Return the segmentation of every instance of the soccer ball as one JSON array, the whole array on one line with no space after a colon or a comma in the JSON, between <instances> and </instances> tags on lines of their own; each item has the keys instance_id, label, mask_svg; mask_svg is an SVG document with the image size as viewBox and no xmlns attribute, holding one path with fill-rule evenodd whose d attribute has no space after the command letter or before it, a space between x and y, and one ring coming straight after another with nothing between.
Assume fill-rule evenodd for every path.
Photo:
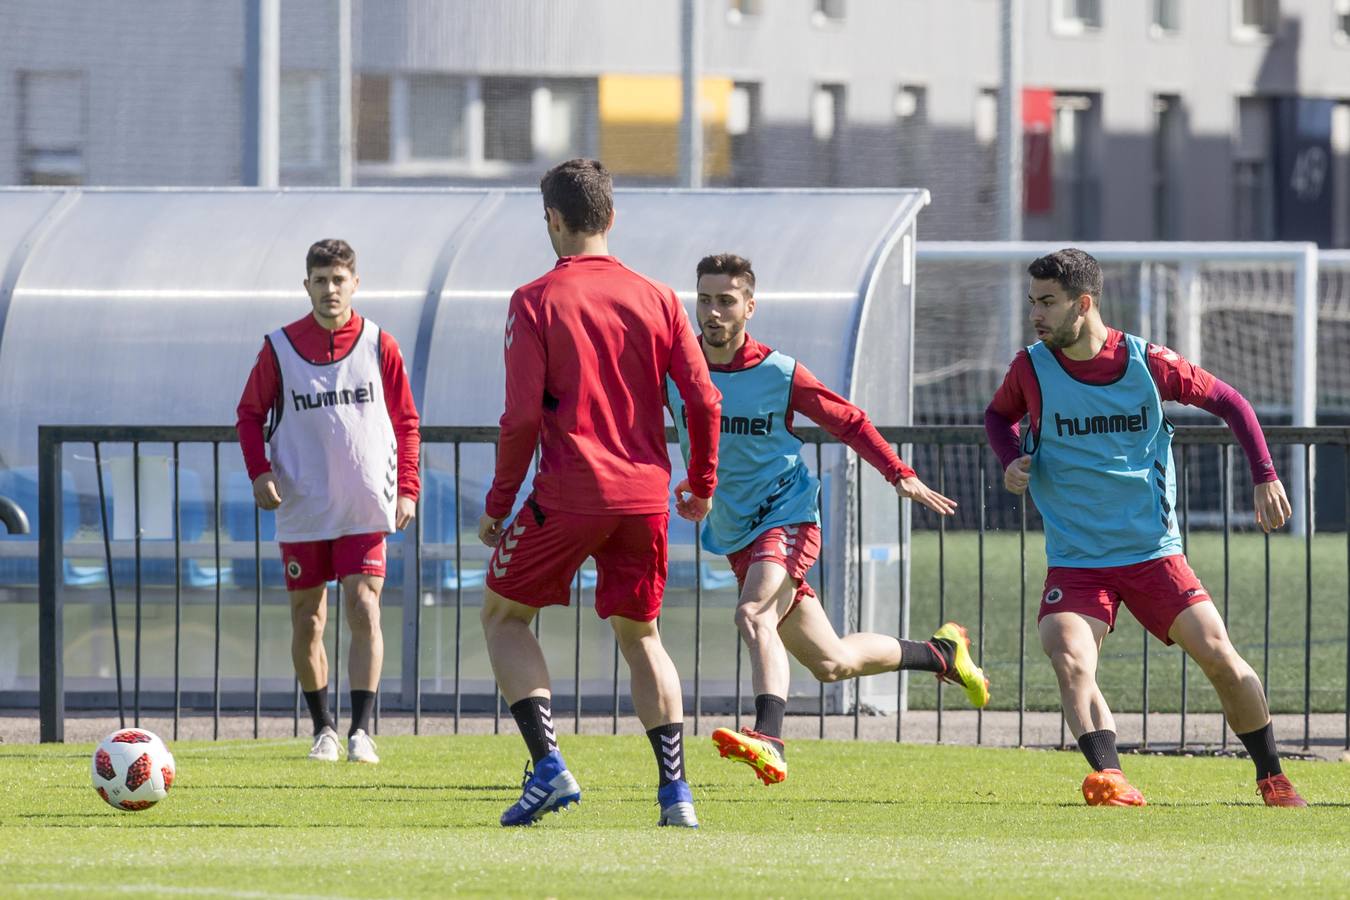
<instances>
[{"instance_id":1,"label":"soccer ball","mask_svg":"<svg viewBox=\"0 0 1350 900\"><path fill-rule=\"evenodd\" d=\"M92 785L102 799L115 808L132 811L146 810L166 796L175 779L175 761L167 746L156 734L140 728L124 728L110 734L95 748L91 766Z\"/></svg>"}]
</instances>

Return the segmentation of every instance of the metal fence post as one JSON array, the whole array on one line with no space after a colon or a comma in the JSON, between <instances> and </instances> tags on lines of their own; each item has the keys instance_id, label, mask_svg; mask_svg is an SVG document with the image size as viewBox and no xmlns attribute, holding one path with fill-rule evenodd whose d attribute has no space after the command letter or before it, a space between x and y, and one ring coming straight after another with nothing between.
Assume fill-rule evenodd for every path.
<instances>
[{"instance_id":1,"label":"metal fence post","mask_svg":"<svg viewBox=\"0 0 1350 900\"><path fill-rule=\"evenodd\" d=\"M38 437L39 485L39 694L40 740L45 743L64 743L65 698L64 693L64 666L63 601L59 585L62 551L61 455L63 446L48 427L40 425Z\"/></svg>"}]
</instances>

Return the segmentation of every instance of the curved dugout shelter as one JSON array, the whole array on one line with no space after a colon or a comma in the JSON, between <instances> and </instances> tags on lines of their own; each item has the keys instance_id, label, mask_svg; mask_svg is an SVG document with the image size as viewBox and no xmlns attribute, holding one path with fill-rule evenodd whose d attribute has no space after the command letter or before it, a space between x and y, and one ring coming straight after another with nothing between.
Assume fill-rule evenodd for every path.
<instances>
[{"instance_id":1,"label":"curved dugout shelter","mask_svg":"<svg viewBox=\"0 0 1350 900\"><path fill-rule=\"evenodd\" d=\"M504 396L501 345L506 306L513 288L537 277L554 263L536 190L9 190L0 192L0 489L25 507L36 533L35 473L38 425L233 425L239 394L265 333L309 312L302 284L306 247L319 238L342 237L356 248L361 284L353 305L400 341L424 426L495 426ZM625 264L673 286L692 310L695 263L708 252L732 251L753 259L758 279L755 337L800 359L831 387L863 406L878 425L909 425L915 219L928 200L926 191L738 191L618 190L611 249ZM1 632L17 643L9 671L0 663L0 694L33 690L37 668L27 636L37 627L31 587L38 548L30 539L0 537L0 590L11 602ZM88 452L71 446L65 456L63 527L68 542L100 540L97 489ZM826 450L826 559L843 561L850 536L849 491L830 490L832 484L852 485L842 453ZM128 554L129 447L103 451L116 557ZM460 528L473 527L491 474L491 451L463 456ZM235 446L222 445L228 519L253 516ZM183 502L210 505L210 454L183 451ZM106 567L67 546L66 586L106 584ZM838 620L855 599L846 565L833 565L827 599ZM143 537L156 539L152 494L165 472L142 463ZM427 509L423 519L427 544L452 540L453 514ZM67 684L108 687L98 668L70 659ZM214 529L185 507L182 538L201 541ZM672 526L672 560L688 559L693 530ZM209 565L192 552L187 585L215 583ZM427 467L435 478L452 468L446 455L428 446ZM426 504L454 505L452 488L426 493ZM252 586L251 563L237 559L232 579ZM875 501L894 518L894 494L872 491ZM82 639L74 619L66 629L66 647ZM389 586L384 605L398 607L397 587ZM895 618L885 614L875 626L893 632ZM477 589L466 561L463 588ZM89 591L88 603L106 602L105 592ZM231 540L252 539L223 523ZM385 678L397 678L398 664L389 660ZM290 676L283 652L277 675ZM385 622L392 657L397 643Z\"/></svg>"}]
</instances>

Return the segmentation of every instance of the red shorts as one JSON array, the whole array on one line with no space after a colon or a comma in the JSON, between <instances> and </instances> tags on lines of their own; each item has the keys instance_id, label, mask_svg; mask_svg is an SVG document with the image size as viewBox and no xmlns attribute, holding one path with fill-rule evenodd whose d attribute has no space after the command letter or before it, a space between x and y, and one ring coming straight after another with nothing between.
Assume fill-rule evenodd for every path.
<instances>
[{"instance_id":1,"label":"red shorts","mask_svg":"<svg viewBox=\"0 0 1350 900\"><path fill-rule=\"evenodd\" d=\"M569 604L575 573L589 556L595 558L597 569L595 609L602 620L613 615L636 621L648 622L659 616L667 574L667 541L668 513L625 515L583 515L543 509L531 497L503 533L492 557L486 580L487 587L504 598L536 608Z\"/></svg>"},{"instance_id":2,"label":"red shorts","mask_svg":"<svg viewBox=\"0 0 1350 900\"><path fill-rule=\"evenodd\" d=\"M806 580L806 575L817 560L820 552L820 528L812 522L768 529L744 547L728 555L728 560L737 578L738 588L742 589L750 566L755 563L774 562L784 567L797 586L792 602L781 618L785 619L804 599L816 597L815 592Z\"/></svg>"},{"instance_id":3,"label":"red shorts","mask_svg":"<svg viewBox=\"0 0 1350 900\"><path fill-rule=\"evenodd\" d=\"M1103 621L1113 630L1118 607L1123 602L1136 619L1151 633L1168 645L1174 643L1167 635L1177 616L1188 607L1211 598L1183 555L1179 554L1124 566L1093 568L1052 567L1048 571L1038 619L1057 612L1073 612Z\"/></svg>"},{"instance_id":4,"label":"red shorts","mask_svg":"<svg viewBox=\"0 0 1350 900\"><path fill-rule=\"evenodd\" d=\"M335 539L292 543L280 542L280 548L288 592L317 587L330 581L355 574L363 574L385 577L386 571L385 532L376 532L342 536Z\"/></svg>"}]
</instances>

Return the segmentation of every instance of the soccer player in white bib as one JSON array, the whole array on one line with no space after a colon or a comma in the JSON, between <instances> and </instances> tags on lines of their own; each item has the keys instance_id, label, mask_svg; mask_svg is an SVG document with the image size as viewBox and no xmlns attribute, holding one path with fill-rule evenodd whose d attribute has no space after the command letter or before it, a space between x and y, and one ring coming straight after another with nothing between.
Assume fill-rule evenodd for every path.
<instances>
[{"instance_id":1,"label":"soccer player in white bib","mask_svg":"<svg viewBox=\"0 0 1350 900\"><path fill-rule=\"evenodd\" d=\"M385 573L385 536L412 521L418 491L419 422L401 352L393 337L352 310L352 297L359 284L354 250L344 241L333 239L316 242L307 252L305 285L313 312L266 336L237 408L237 431L257 506L274 511L292 614L292 659L314 726L311 760L334 761L340 756L337 726L327 701L329 671L323 637L326 621L326 583L339 579L350 633L351 722L348 731L347 760L377 764L376 747L368 732L384 656L379 604ZM264 427L271 456L264 450Z\"/></svg>"},{"instance_id":2,"label":"soccer player in white bib","mask_svg":"<svg viewBox=\"0 0 1350 900\"><path fill-rule=\"evenodd\" d=\"M820 551L819 484L800 457L801 440L791 431L796 414L815 421L885 476L899 497L919 502L941 515L951 515L957 504L926 486L875 429L865 412L827 388L800 362L751 338L745 327L756 310L755 275L749 259L727 253L705 257L697 265L697 318L713 384L722 394L720 453L717 468L719 488L700 539L705 550L726 555L738 580L737 626L749 651L756 710L755 727L737 731L718 727L711 736L722 756L748 764L765 785L782 782L788 774L782 728L789 684L789 653L824 683L901 669L930 671L963 687L971 704L983 708L989 699L988 681L970 656L965 628L947 622L927 641L910 641L873 633L838 635L806 578ZM671 385L666 395L683 448L687 448L687 420L683 400Z\"/></svg>"},{"instance_id":3,"label":"soccer player in white bib","mask_svg":"<svg viewBox=\"0 0 1350 900\"><path fill-rule=\"evenodd\" d=\"M1038 625L1042 646L1056 671L1065 718L1092 770L1083 783L1083 794L1088 805L1144 806L1144 797L1121 773L1114 720L1095 678L1100 647L1122 602L1146 629L1166 644L1179 643L1214 685L1229 723L1255 762L1258 791L1268 806L1306 806L1281 768L1265 696L1258 676L1232 645L1220 614L1183 554L1176 513L1171 423L1163 416L1164 400L1197 406L1224 419L1240 442L1251 467L1257 523L1268 532L1284 524L1292 512L1251 406L1236 390L1172 351L1107 326L1099 315L1104 276L1095 258L1080 249L1065 249L1033 261L1028 268L1030 319L1039 341L1017 355L985 416L991 445L1005 467L1004 486L1015 495L1029 490L1043 519L1048 568ZM1029 414L1031 426L1023 441L1019 422Z\"/></svg>"}]
</instances>

